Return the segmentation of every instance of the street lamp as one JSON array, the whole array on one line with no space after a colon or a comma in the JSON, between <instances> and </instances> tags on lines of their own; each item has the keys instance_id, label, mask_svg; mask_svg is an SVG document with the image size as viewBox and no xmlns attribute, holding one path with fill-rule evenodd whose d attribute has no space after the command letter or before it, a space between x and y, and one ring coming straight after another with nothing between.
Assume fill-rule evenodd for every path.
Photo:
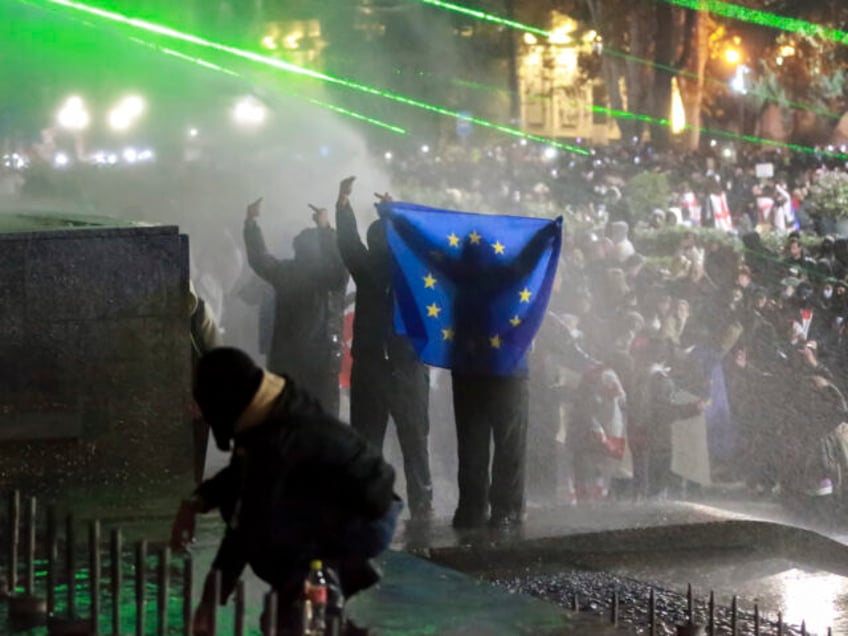
<instances>
[{"instance_id":1,"label":"street lamp","mask_svg":"<svg viewBox=\"0 0 848 636\"><path fill-rule=\"evenodd\" d=\"M64 103L62 107L58 112L57 119L60 126L68 130L75 131L79 131L87 128L90 122L90 116L85 107L83 100L77 96L70 96Z\"/></svg>"},{"instance_id":2,"label":"street lamp","mask_svg":"<svg viewBox=\"0 0 848 636\"><path fill-rule=\"evenodd\" d=\"M116 131L124 131L130 128L146 109L146 104L143 98L137 95L131 95L121 100L110 112L108 118L108 122L111 128Z\"/></svg>"},{"instance_id":3,"label":"street lamp","mask_svg":"<svg viewBox=\"0 0 848 636\"><path fill-rule=\"evenodd\" d=\"M739 63L741 59L741 55L738 49L733 48L729 48L725 50L725 59L729 64L733 65Z\"/></svg>"},{"instance_id":4,"label":"street lamp","mask_svg":"<svg viewBox=\"0 0 848 636\"><path fill-rule=\"evenodd\" d=\"M233 119L238 124L246 126L256 126L262 124L265 120L267 115L267 111L264 105L253 97L246 97L238 101L233 111Z\"/></svg>"}]
</instances>

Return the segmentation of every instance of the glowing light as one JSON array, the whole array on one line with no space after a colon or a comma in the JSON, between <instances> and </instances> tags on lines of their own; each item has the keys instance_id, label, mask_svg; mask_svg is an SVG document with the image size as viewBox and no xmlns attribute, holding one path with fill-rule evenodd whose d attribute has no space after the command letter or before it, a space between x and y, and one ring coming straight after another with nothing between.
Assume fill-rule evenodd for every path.
<instances>
[{"instance_id":1,"label":"glowing light","mask_svg":"<svg viewBox=\"0 0 848 636\"><path fill-rule=\"evenodd\" d=\"M83 100L77 96L71 96L65 102L59 111L57 116L57 120L60 126L68 130L77 131L87 128L90 122L90 116L85 107Z\"/></svg>"},{"instance_id":2,"label":"glowing light","mask_svg":"<svg viewBox=\"0 0 848 636\"><path fill-rule=\"evenodd\" d=\"M548 147L543 151L543 155L546 160L553 160L557 158L558 154L557 149L550 147Z\"/></svg>"},{"instance_id":3,"label":"glowing light","mask_svg":"<svg viewBox=\"0 0 848 636\"><path fill-rule=\"evenodd\" d=\"M783 586L783 618L789 623L800 624L802 620L806 621L807 633L825 633L830 626L839 620L838 602L843 590L844 579L838 575L827 573L811 573L793 568L774 577L779 585Z\"/></svg>"},{"instance_id":4,"label":"glowing light","mask_svg":"<svg viewBox=\"0 0 848 636\"><path fill-rule=\"evenodd\" d=\"M144 111L146 107L145 101L141 96L133 95L125 98L121 104L121 108L127 111L128 114L133 118L139 117Z\"/></svg>"},{"instance_id":5,"label":"glowing light","mask_svg":"<svg viewBox=\"0 0 848 636\"><path fill-rule=\"evenodd\" d=\"M113 130L120 131L125 131L131 126L133 119L130 113L126 110L120 107L111 110L108 117L108 123Z\"/></svg>"},{"instance_id":6,"label":"glowing light","mask_svg":"<svg viewBox=\"0 0 848 636\"><path fill-rule=\"evenodd\" d=\"M729 159L733 156L733 149L728 147L723 149L722 154L723 157Z\"/></svg>"},{"instance_id":7,"label":"glowing light","mask_svg":"<svg viewBox=\"0 0 848 636\"><path fill-rule=\"evenodd\" d=\"M262 38L261 43L261 47L271 50L276 50L278 47L277 43L274 37L270 35L267 35Z\"/></svg>"},{"instance_id":8,"label":"glowing light","mask_svg":"<svg viewBox=\"0 0 848 636\"><path fill-rule=\"evenodd\" d=\"M794 46L790 45L783 45L780 50L780 56L784 58L794 56L796 52Z\"/></svg>"},{"instance_id":9,"label":"glowing light","mask_svg":"<svg viewBox=\"0 0 848 636\"><path fill-rule=\"evenodd\" d=\"M199 132L197 128L191 127L188 131L188 136L192 138L196 138L199 134Z\"/></svg>"},{"instance_id":10,"label":"glowing light","mask_svg":"<svg viewBox=\"0 0 848 636\"><path fill-rule=\"evenodd\" d=\"M277 59L260 55L256 53L217 43L161 25L83 4L72 0L41 0L47 3L64 7L167 37L229 54L278 69L349 88L364 93L385 98L400 103L454 119L460 116L458 112L440 106L417 100L400 94L388 92L363 84L332 76ZM588 155L587 150L483 119L471 116L468 120L482 127L513 136L542 142L577 154ZM525 30L545 35L545 30L521 27ZM500 22L513 27L519 23L501 20ZM447 4L437 0L425 0L431 4ZM471 10L473 15L482 13Z\"/></svg>"},{"instance_id":11,"label":"glowing light","mask_svg":"<svg viewBox=\"0 0 848 636\"><path fill-rule=\"evenodd\" d=\"M384 155L385 160L390 162L393 157L393 155L391 152L387 151Z\"/></svg>"},{"instance_id":12,"label":"glowing light","mask_svg":"<svg viewBox=\"0 0 848 636\"><path fill-rule=\"evenodd\" d=\"M267 115L267 111L264 105L254 98L250 97L246 97L238 101L233 110L233 118L235 122L241 125L254 126L264 123Z\"/></svg>"},{"instance_id":13,"label":"glowing light","mask_svg":"<svg viewBox=\"0 0 848 636\"><path fill-rule=\"evenodd\" d=\"M103 151L97 151L92 155L92 159L95 164L101 165L106 163L106 153Z\"/></svg>"},{"instance_id":14,"label":"glowing light","mask_svg":"<svg viewBox=\"0 0 848 636\"><path fill-rule=\"evenodd\" d=\"M131 147L127 147L123 152L123 157L125 162L132 164L136 162L139 159L137 151Z\"/></svg>"},{"instance_id":15,"label":"glowing light","mask_svg":"<svg viewBox=\"0 0 848 636\"><path fill-rule=\"evenodd\" d=\"M571 38L569 35L572 29L566 26L559 27L550 32L549 39L550 43L561 45L571 43Z\"/></svg>"},{"instance_id":16,"label":"glowing light","mask_svg":"<svg viewBox=\"0 0 848 636\"><path fill-rule=\"evenodd\" d=\"M733 91L742 94L747 94L746 76L749 70L745 65L739 65L734 76L730 83L730 86Z\"/></svg>"},{"instance_id":17,"label":"glowing light","mask_svg":"<svg viewBox=\"0 0 848 636\"><path fill-rule=\"evenodd\" d=\"M527 44L529 45L533 45L537 44L537 38L532 33L526 32L523 37L523 41Z\"/></svg>"},{"instance_id":18,"label":"glowing light","mask_svg":"<svg viewBox=\"0 0 848 636\"><path fill-rule=\"evenodd\" d=\"M686 116L681 94L677 80L677 78L672 78L671 120L671 133L678 134L684 131L686 126Z\"/></svg>"},{"instance_id":19,"label":"glowing light","mask_svg":"<svg viewBox=\"0 0 848 636\"><path fill-rule=\"evenodd\" d=\"M63 152L57 152L54 157L54 165L57 167L64 167L69 164L70 160L67 154Z\"/></svg>"},{"instance_id":20,"label":"glowing light","mask_svg":"<svg viewBox=\"0 0 848 636\"><path fill-rule=\"evenodd\" d=\"M421 146L421 149L420 149L423 154L425 154L429 153L430 149L429 145L425 144Z\"/></svg>"},{"instance_id":21,"label":"glowing light","mask_svg":"<svg viewBox=\"0 0 848 636\"><path fill-rule=\"evenodd\" d=\"M597 41L598 37L597 31L593 30L589 30L583 37L583 41L589 43Z\"/></svg>"},{"instance_id":22,"label":"glowing light","mask_svg":"<svg viewBox=\"0 0 848 636\"><path fill-rule=\"evenodd\" d=\"M728 48L725 52L725 60L730 64L736 64L740 62L741 58L740 52L736 49L732 48Z\"/></svg>"},{"instance_id":23,"label":"glowing light","mask_svg":"<svg viewBox=\"0 0 848 636\"><path fill-rule=\"evenodd\" d=\"M143 162L146 161L152 161L155 157L155 153L150 149L144 149L138 153L138 160Z\"/></svg>"},{"instance_id":24,"label":"glowing light","mask_svg":"<svg viewBox=\"0 0 848 636\"><path fill-rule=\"evenodd\" d=\"M109 165L113 165L117 164L118 160L118 156L114 153L111 153L107 156L106 160Z\"/></svg>"}]
</instances>

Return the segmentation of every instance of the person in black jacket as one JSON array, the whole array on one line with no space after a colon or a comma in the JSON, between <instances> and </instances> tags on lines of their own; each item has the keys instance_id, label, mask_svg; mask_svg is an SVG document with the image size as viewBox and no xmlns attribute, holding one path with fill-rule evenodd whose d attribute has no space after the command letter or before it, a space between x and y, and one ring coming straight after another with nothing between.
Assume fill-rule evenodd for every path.
<instances>
[{"instance_id":1,"label":"person in black jacket","mask_svg":"<svg viewBox=\"0 0 848 636\"><path fill-rule=\"evenodd\" d=\"M317 227L304 230L293 241L294 259L281 260L274 257L267 250L258 221L262 198L248 205L244 231L244 238L248 261L255 273L273 286L276 292L276 309L271 347L268 357L268 367L273 373L295 376L305 388L317 397L326 411L338 416L339 404L339 375L342 351L341 337L342 303L337 299L344 295L348 281L348 274L338 252L335 233L330 226L326 210L314 208L313 219Z\"/></svg>"},{"instance_id":2,"label":"person in black jacket","mask_svg":"<svg viewBox=\"0 0 848 636\"><path fill-rule=\"evenodd\" d=\"M336 221L340 254L356 285L356 300L353 329L350 407L351 425L379 449L383 447L389 415L394 420L403 457L410 513L414 521L426 522L431 515L432 491L428 446L429 428L429 370L420 362L407 338L394 334L392 326L392 293L389 255L383 222L377 219L367 231L368 247L361 241L354 212L349 202L354 176L341 181L336 209Z\"/></svg>"},{"instance_id":3,"label":"person in black jacket","mask_svg":"<svg viewBox=\"0 0 848 636\"><path fill-rule=\"evenodd\" d=\"M274 588L285 607L292 607L300 597L311 559L320 559L337 572L345 598L377 582L379 575L368 561L389 546L401 505L394 493L395 470L356 431L325 412L313 397L300 389L289 376L278 376L260 368L242 351L227 347L214 350L199 360L194 395L220 450L233 452L228 466L198 487L191 499L183 502L172 530L172 546L179 550L193 537L194 515L218 508L228 526L211 568L221 572L221 604L233 590L245 564ZM214 610L214 579L210 571L195 619L195 633L202 633Z\"/></svg>"}]
</instances>

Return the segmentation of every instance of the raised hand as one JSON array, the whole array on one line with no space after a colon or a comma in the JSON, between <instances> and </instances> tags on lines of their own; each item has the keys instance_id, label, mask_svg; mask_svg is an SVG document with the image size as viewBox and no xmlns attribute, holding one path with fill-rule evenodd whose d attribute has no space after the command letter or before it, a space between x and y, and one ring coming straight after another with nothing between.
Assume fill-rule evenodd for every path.
<instances>
[{"instance_id":1,"label":"raised hand","mask_svg":"<svg viewBox=\"0 0 848 636\"><path fill-rule=\"evenodd\" d=\"M325 228L330 226L328 212L326 208L320 208L312 204L308 204L308 206L313 212L312 218L316 225L320 228Z\"/></svg>"},{"instance_id":2,"label":"raised hand","mask_svg":"<svg viewBox=\"0 0 848 636\"><path fill-rule=\"evenodd\" d=\"M256 200L248 205L247 210L247 219L254 219L258 218L260 214L261 206L263 200L262 196Z\"/></svg>"},{"instance_id":3,"label":"raised hand","mask_svg":"<svg viewBox=\"0 0 848 636\"><path fill-rule=\"evenodd\" d=\"M339 191L339 197L349 197L352 192L353 184L356 178L355 176L351 176L346 178L340 182Z\"/></svg>"}]
</instances>

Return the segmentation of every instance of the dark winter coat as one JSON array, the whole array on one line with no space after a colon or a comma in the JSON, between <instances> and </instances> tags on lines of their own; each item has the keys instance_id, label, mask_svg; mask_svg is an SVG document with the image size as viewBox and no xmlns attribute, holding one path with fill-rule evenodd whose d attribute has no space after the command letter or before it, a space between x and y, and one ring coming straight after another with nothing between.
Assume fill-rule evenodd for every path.
<instances>
[{"instance_id":1,"label":"dark winter coat","mask_svg":"<svg viewBox=\"0 0 848 636\"><path fill-rule=\"evenodd\" d=\"M379 519L390 509L394 496L394 469L354 429L324 412L316 400L298 388L291 379L285 377L285 386L279 394L270 393L264 401L254 400L248 408L256 416L242 415L236 428L233 452L228 466L198 488L197 493L205 509L219 508L229 527L212 566L222 571L224 589L229 589L247 563L260 578L273 585L288 574L279 567L298 546L291 544L291 527L295 522L305 529L310 547L331 559L333 542L348 524Z\"/></svg>"},{"instance_id":2,"label":"dark winter coat","mask_svg":"<svg viewBox=\"0 0 848 636\"><path fill-rule=\"evenodd\" d=\"M336 217L339 252L356 285L356 296L353 328L352 357L356 360L390 360L395 364L418 364L417 356L407 339L394 333L392 316L393 308L389 256L382 224L378 223L369 228L370 250L361 240L354 212L350 204L337 206Z\"/></svg>"},{"instance_id":3,"label":"dark winter coat","mask_svg":"<svg viewBox=\"0 0 848 636\"><path fill-rule=\"evenodd\" d=\"M244 227L244 237L248 261L255 273L272 285L276 292L276 303L274 329L268 360L268 368L275 373L290 375L302 381L325 372L330 373L339 371L341 356L341 340L340 335L343 301L337 300L344 295L348 280L348 275L337 249L335 232L330 228L315 228L303 231L295 240L295 259L277 259L268 252L261 229L254 220L247 220Z\"/></svg>"}]
</instances>

